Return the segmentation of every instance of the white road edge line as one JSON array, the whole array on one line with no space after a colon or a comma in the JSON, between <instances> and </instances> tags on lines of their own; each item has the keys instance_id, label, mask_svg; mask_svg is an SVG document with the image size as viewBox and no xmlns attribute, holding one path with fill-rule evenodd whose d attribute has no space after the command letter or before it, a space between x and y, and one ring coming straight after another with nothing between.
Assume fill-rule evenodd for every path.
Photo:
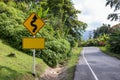
<instances>
[{"instance_id":1,"label":"white road edge line","mask_svg":"<svg viewBox=\"0 0 120 80\"><path fill-rule=\"evenodd\" d=\"M86 58L85 59L84 51L83 49L83 57L85 61L93 75L95 79L95 80L99 80L95 73L89 64Z\"/></svg>"}]
</instances>

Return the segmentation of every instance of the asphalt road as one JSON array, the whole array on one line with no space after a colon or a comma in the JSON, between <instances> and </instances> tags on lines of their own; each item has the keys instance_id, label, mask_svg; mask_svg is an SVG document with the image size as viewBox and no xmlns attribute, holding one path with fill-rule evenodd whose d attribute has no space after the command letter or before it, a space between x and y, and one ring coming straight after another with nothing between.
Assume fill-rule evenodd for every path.
<instances>
[{"instance_id":1,"label":"asphalt road","mask_svg":"<svg viewBox=\"0 0 120 80\"><path fill-rule=\"evenodd\" d=\"M103 53L98 49L100 48L94 47L84 47L84 48L81 54L82 55L79 60L78 64L77 64L75 73L74 78L74 80L120 80L120 60L117 59L113 57L111 57Z\"/></svg>"}]
</instances>

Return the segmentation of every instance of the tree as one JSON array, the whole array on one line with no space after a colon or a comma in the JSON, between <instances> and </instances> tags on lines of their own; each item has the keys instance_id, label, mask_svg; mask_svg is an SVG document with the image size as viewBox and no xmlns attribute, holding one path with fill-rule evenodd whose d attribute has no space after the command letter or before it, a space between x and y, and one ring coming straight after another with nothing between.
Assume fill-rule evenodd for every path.
<instances>
[{"instance_id":1,"label":"tree","mask_svg":"<svg viewBox=\"0 0 120 80\"><path fill-rule=\"evenodd\" d=\"M115 21L119 20L120 16L119 14L120 14L120 13L116 13L115 12L120 9L120 1L118 0L107 0L106 5L107 7L108 5L112 8L114 8L114 13L112 13L108 15L108 19L111 19L111 21L115 20Z\"/></svg>"},{"instance_id":2,"label":"tree","mask_svg":"<svg viewBox=\"0 0 120 80\"><path fill-rule=\"evenodd\" d=\"M103 25L95 30L94 30L93 34L94 32L94 38L96 38L100 36L101 35L105 34L109 34L110 25L109 24L107 25L108 24L103 24Z\"/></svg>"},{"instance_id":3,"label":"tree","mask_svg":"<svg viewBox=\"0 0 120 80\"><path fill-rule=\"evenodd\" d=\"M120 29L116 30L115 32L111 32L113 33L109 35L111 36L109 36L110 38L108 41L108 46L107 46L110 51L120 54Z\"/></svg>"},{"instance_id":4,"label":"tree","mask_svg":"<svg viewBox=\"0 0 120 80\"><path fill-rule=\"evenodd\" d=\"M115 53L119 53L120 51L120 47L119 42L120 44L120 37L119 39L120 35L120 29L119 24L114 26L110 29L112 30L110 36L109 34L110 39L109 37L107 48L113 52ZM114 12L120 9L120 0L107 0L106 6L109 5L110 5L111 8L114 8ZM111 19L111 21L115 20L116 21L120 19L120 14L119 16L120 13L111 13L113 14L109 14L108 19ZM117 28L117 26L118 26L118 27Z\"/></svg>"},{"instance_id":5,"label":"tree","mask_svg":"<svg viewBox=\"0 0 120 80\"><path fill-rule=\"evenodd\" d=\"M118 0L107 0L106 6L109 5L110 5L111 9L112 8L114 7L114 11L119 10L120 8L120 1Z\"/></svg>"},{"instance_id":6,"label":"tree","mask_svg":"<svg viewBox=\"0 0 120 80\"><path fill-rule=\"evenodd\" d=\"M83 31L84 31L87 25L87 24L83 22L78 20L77 15L77 14L81 12L77 10L74 8L72 1L71 3L71 0L49 0L47 1L48 5L49 9L50 7L49 13L52 13L53 14L53 18L54 16L56 20L57 19L55 24L53 25L55 30L59 30L63 32L59 32L64 34L65 35L69 35L67 34L71 35L76 38L80 39L81 33Z\"/></svg>"}]
</instances>

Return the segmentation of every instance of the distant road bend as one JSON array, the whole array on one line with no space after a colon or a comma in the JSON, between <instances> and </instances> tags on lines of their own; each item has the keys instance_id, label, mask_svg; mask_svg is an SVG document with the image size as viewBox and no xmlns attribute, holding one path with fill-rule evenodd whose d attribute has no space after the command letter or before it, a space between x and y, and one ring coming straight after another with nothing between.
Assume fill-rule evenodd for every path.
<instances>
[{"instance_id":1,"label":"distant road bend","mask_svg":"<svg viewBox=\"0 0 120 80\"><path fill-rule=\"evenodd\" d=\"M83 56L81 56L79 61L76 67L75 76L74 75L74 80L120 80L120 60L117 59L113 57L111 57L103 53L98 49L100 48L94 47L84 47L84 48L81 54Z\"/></svg>"}]
</instances>

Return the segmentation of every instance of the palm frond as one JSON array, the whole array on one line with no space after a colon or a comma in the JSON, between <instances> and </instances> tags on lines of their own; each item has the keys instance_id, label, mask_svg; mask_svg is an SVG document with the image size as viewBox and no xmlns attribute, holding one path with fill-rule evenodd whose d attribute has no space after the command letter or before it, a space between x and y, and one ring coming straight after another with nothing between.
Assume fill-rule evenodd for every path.
<instances>
[{"instance_id":1,"label":"palm frond","mask_svg":"<svg viewBox=\"0 0 120 80\"><path fill-rule=\"evenodd\" d=\"M110 5L111 9L114 5L114 4L113 0L107 0L106 5L106 6Z\"/></svg>"},{"instance_id":2,"label":"palm frond","mask_svg":"<svg viewBox=\"0 0 120 80\"><path fill-rule=\"evenodd\" d=\"M107 1L105 6L109 6L108 5L112 8L114 7L114 11L116 11L120 9L120 0L105 0Z\"/></svg>"},{"instance_id":3,"label":"palm frond","mask_svg":"<svg viewBox=\"0 0 120 80\"><path fill-rule=\"evenodd\" d=\"M118 1L117 3L116 1L115 10L113 11L116 11L120 9L120 1Z\"/></svg>"},{"instance_id":4,"label":"palm frond","mask_svg":"<svg viewBox=\"0 0 120 80\"><path fill-rule=\"evenodd\" d=\"M116 22L119 18L119 17L117 13L111 13L113 14L109 14L107 19L110 19L111 21L115 20Z\"/></svg>"}]
</instances>

